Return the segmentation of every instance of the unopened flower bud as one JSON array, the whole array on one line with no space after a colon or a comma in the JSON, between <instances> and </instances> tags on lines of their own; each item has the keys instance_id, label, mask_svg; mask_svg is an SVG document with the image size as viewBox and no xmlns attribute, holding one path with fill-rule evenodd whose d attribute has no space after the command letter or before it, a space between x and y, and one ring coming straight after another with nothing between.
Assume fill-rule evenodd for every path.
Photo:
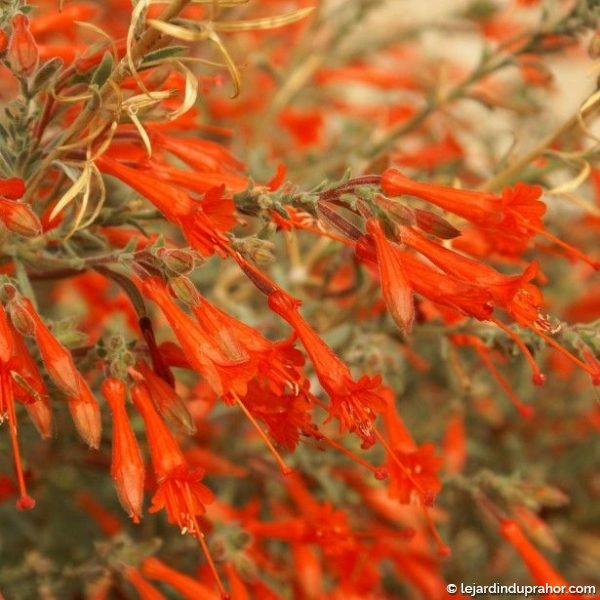
<instances>
[{"instance_id":1,"label":"unopened flower bud","mask_svg":"<svg viewBox=\"0 0 600 600\"><path fill-rule=\"evenodd\" d=\"M194 285L187 277L179 276L169 280L169 287L175 296L184 303L191 306L198 303L198 293Z\"/></svg>"},{"instance_id":2,"label":"unopened flower bud","mask_svg":"<svg viewBox=\"0 0 600 600\"><path fill-rule=\"evenodd\" d=\"M564 506L570 502L570 499L564 492L557 488L549 485L544 485L544 486L537 488L534 493L535 498L543 507L558 508Z\"/></svg>"},{"instance_id":3,"label":"unopened flower bud","mask_svg":"<svg viewBox=\"0 0 600 600\"><path fill-rule=\"evenodd\" d=\"M0 286L0 299L3 303L7 303L14 299L17 295L17 290L15 286L11 283L6 283Z\"/></svg>"},{"instance_id":4,"label":"unopened flower bud","mask_svg":"<svg viewBox=\"0 0 600 600\"><path fill-rule=\"evenodd\" d=\"M461 234L460 230L451 225L447 220L434 213L419 209L415 210L416 223L418 227L424 231L442 239L451 239L460 236Z\"/></svg>"},{"instance_id":5,"label":"unopened flower bud","mask_svg":"<svg viewBox=\"0 0 600 600\"><path fill-rule=\"evenodd\" d=\"M53 78L62 67L65 62L59 57L54 57L43 64L36 74L31 89L31 93L34 94L38 93L46 87L51 82Z\"/></svg>"},{"instance_id":6,"label":"unopened flower bud","mask_svg":"<svg viewBox=\"0 0 600 600\"><path fill-rule=\"evenodd\" d=\"M14 73L19 76L28 76L36 69L39 58L39 52L34 38L29 28L29 19L24 15L19 13L12 20L13 32L8 46L7 57L11 67Z\"/></svg>"},{"instance_id":7,"label":"unopened flower bud","mask_svg":"<svg viewBox=\"0 0 600 600\"><path fill-rule=\"evenodd\" d=\"M191 272L195 266L195 259L193 253L182 249L176 249L160 248L156 253L157 257L162 260L167 268L175 273L182 275L185 275Z\"/></svg>"},{"instance_id":8,"label":"unopened flower bud","mask_svg":"<svg viewBox=\"0 0 600 600\"><path fill-rule=\"evenodd\" d=\"M81 393L80 386L81 381L85 384L75 365L70 351L61 344L43 322L28 298L23 298L21 302L22 312L27 314L33 323L33 330L40 353L48 374L60 389L70 396L77 396Z\"/></svg>"},{"instance_id":9,"label":"unopened flower bud","mask_svg":"<svg viewBox=\"0 0 600 600\"><path fill-rule=\"evenodd\" d=\"M7 228L11 231L25 237L34 237L42 234L42 226L40 221L29 205L16 201L0 199L0 218Z\"/></svg>"},{"instance_id":10,"label":"unopened flower bud","mask_svg":"<svg viewBox=\"0 0 600 600\"><path fill-rule=\"evenodd\" d=\"M75 395L68 397L68 404L72 419L80 436L90 448L96 449L100 446L101 428L101 416L99 406L87 383L78 372L77 385L79 392Z\"/></svg>"},{"instance_id":11,"label":"unopened flower bud","mask_svg":"<svg viewBox=\"0 0 600 600\"><path fill-rule=\"evenodd\" d=\"M35 333L36 327L35 321L31 317L19 299L15 298L8 305L8 310L13 324L15 328L22 336L33 337Z\"/></svg>"},{"instance_id":12,"label":"unopened flower bud","mask_svg":"<svg viewBox=\"0 0 600 600\"><path fill-rule=\"evenodd\" d=\"M274 253L273 255L274 246L272 242L256 238L247 238L249 239L239 240L236 244L236 249L249 258L254 262L258 264L268 264L274 262Z\"/></svg>"}]
</instances>

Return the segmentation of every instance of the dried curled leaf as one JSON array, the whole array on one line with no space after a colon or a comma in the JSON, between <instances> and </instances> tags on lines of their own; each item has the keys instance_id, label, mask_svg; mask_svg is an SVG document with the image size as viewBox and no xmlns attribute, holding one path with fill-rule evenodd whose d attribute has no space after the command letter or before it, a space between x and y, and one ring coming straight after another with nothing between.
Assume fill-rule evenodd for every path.
<instances>
[{"instance_id":1,"label":"dried curled leaf","mask_svg":"<svg viewBox=\"0 0 600 600\"><path fill-rule=\"evenodd\" d=\"M91 176L91 167L89 163L86 163L79 177L60 199L51 212L50 217L51 221L82 192L89 184Z\"/></svg>"},{"instance_id":2,"label":"dried curled leaf","mask_svg":"<svg viewBox=\"0 0 600 600\"><path fill-rule=\"evenodd\" d=\"M574 192L576 190L586 181L591 171L591 167L588 161L582 160L578 163L581 163L581 167L577 175L566 182L548 190L548 193L553 194L562 194Z\"/></svg>"},{"instance_id":3,"label":"dried curled leaf","mask_svg":"<svg viewBox=\"0 0 600 600\"><path fill-rule=\"evenodd\" d=\"M313 11L315 7L306 7L289 14L273 17L235 21L213 22L212 26L215 31L226 32L251 31L256 30L267 30L282 27L296 22L301 20Z\"/></svg>"},{"instance_id":4,"label":"dried curled leaf","mask_svg":"<svg viewBox=\"0 0 600 600\"><path fill-rule=\"evenodd\" d=\"M169 36L183 41L192 42L202 41L208 39L211 31L207 28L203 29L197 29L193 30L182 26L155 19L148 19L147 25Z\"/></svg>"}]
</instances>

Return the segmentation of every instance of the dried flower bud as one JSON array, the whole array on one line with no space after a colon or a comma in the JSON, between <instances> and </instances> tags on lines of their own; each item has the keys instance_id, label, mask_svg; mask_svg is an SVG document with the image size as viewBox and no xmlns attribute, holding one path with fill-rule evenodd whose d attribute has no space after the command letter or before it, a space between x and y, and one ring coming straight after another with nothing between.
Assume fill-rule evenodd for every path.
<instances>
[{"instance_id":1,"label":"dried flower bud","mask_svg":"<svg viewBox=\"0 0 600 600\"><path fill-rule=\"evenodd\" d=\"M39 58L39 52L34 38L29 28L29 19L23 14L18 13L12 20L13 29L13 33L10 39L7 55L10 65L14 73L18 76L28 76L36 69Z\"/></svg>"}]
</instances>

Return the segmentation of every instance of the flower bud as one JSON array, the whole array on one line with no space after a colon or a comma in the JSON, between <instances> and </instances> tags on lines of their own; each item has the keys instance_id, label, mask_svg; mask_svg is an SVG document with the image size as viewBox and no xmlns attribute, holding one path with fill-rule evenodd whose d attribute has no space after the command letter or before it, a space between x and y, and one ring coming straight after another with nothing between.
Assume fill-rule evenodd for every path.
<instances>
[{"instance_id":1,"label":"flower bud","mask_svg":"<svg viewBox=\"0 0 600 600\"><path fill-rule=\"evenodd\" d=\"M22 298L21 305L24 313L28 315L33 322L34 335L42 358L48 374L58 387L70 396L77 396L81 393L80 382L85 384L75 365L70 351L60 343L42 321L28 298Z\"/></svg>"},{"instance_id":2,"label":"flower bud","mask_svg":"<svg viewBox=\"0 0 600 600\"><path fill-rule=\"evenodd\" d=\"M100 444L101 430L101 416L99 406L87 383L81 375L77 372L77 386L79 390L77 394L68 397L68 404L72 419L80 436L87 444L91 448L98 449Z\"/></svg>"},{"instance_id":3,"label":"flower bud","mask_svg":"<svg viewBox=\"0 0 600 600\"><path fill-rule=\"evenodd\" d=\"M196 305L198 302L198 293L194 285L187 277L179 276L169 280L169 288L178 299L188 305Z\"/></svg>"},{"instance_id":4,"label":"flower bud","mask_svg":"<svg viewBox=\"0 0 600 600\"><path fill-rule=\"evenodd\" d=\"M101 388L112 413L113 433L112 462L111 470L120 503L136 524L141 519L144 491L145 469L143 459L136 439L128 418L125 406L126 390L124 382L120 379L112 377L104 381Z\"/></svg>"},{"instance_id":5,"label":"flower bud","mask_svg":"<svg viewBox=\"0 0 600 600\"><path fill-rule=\"evenodd\" d=\"M13 324L18 333L24 336L33 337L35 333L36 326L35 322L28 313L20 299L14 298L7 306Z\"/></svg>"},{"instance_id":6,"label":"flower bud","mask_svg":"<svg viewBox=\"0 0 600 600\"><path fill-rule=\"evenodd\" d=\"M13 33L9 43L7 55L8 61L14 73L18 76L28 76L36 69L39 58L39 52L34 38L29 28L29 19L24 15L20 13L14 17L12 22L13 28Z\"/></svg>"},{"instance_id":7,"label":"flower bud","mask_svg":"<svg viewBox=\"0 0 600 600\"><path fill-rule=\"evenodd\" d=\"M167 268L175 273L182 275L190 273L195 268L195 259L193 253L182 249L170 249L162 247L157 250L156 255L160 260L162 260Z\"/></svg>"},{"instance_id":8,"label":"flower bud","mask_svg":"<svg viewBox=\"0 0 600 600\"><path fill-rule=\"evenodd\" d=\"M63 66L64 62L61 57L54 57L43 64L36 74L31 89L31 93L36 94L45 88L52 80L57 73Z\"/></svg>"},{"instance_id":9,"label":"flower bud","mask_svg":"<svg viewBox=\"0 0 600 600\"><path fill-rule=\"evenodd\" d=\"M434 213L425 210L417 209L415 211L416 223L420 229L437 237L443 239L451 239L461 235L461 231L451 225L447 220Z\"/></svg>"},{"instance_id":10,"label":"flower bud","mask_svg":"<svg viewBox=\"0 0 600 600\"><path fill-rule=\"evenodd\" d=\"M143 376L151 396L161 415L172 425L183 429L186 433L191 434L196 430L193 419L189 412L187 407L182 399L170 385L160 377L142 360L137 363L137 368Z\"/></svg>"},{"instance_id":11,"label":"flower bud","mask_svg":"<svg viewBox=\"0 0 600 600\"><path fill-rule=\"evenodd\" d=\"M9 200L0 199L0 218L7 228L11 231L25 237L34 237L42 234L42 226L40 221L29 205L22 203Z\"/></svg>"}]
</instances>

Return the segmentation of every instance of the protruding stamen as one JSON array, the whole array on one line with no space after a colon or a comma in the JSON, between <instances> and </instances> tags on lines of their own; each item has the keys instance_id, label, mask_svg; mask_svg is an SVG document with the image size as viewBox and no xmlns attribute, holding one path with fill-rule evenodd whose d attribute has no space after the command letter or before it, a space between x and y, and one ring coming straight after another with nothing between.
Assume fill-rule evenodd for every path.
<instances>
[{"instance_id":1,"label":"protruding stamen","mask_svg":"<svg viewBox=\"0 0 600 600\"><path fill-rule=\"evenodd\" d=\"M545 238L564 249L567 253L572 255L587 263L596 270L600 270L600 261L595 261L576 248L550 233L540 228L534 226L527 222L522 224L532 231Z\"/></svg>"},{"instance_id":2,"label":"protruding stamen","mask_svg":"<svg viewBox=\"0 0 600 600\"><path fill-rule=\"evenodd\" d=\"M422 505L423 512L429 529L433 537L437 547L439 557L448 557L451 553L450 547L446 544L444 542L433 521L430 508L424 505Z\"/></svg>"},{"instance_id":3,"label":"protruding stamen","mask_svg":"<svg viewBox=\"0 0 600 600\"><path fill-rule=\"evenodd\" d=\"M522 402L522 401L515 393L510 386L508 382L498 370L485 349L475 344L475 349L482 361L494 377L521 416L525 418L530 418L533 414L534 411L532 407Z\"/></svg>"},{"instance_id":4,"label":"protruding stamen","mask_svg":"<svg viewBox=\"0 0 600 600\"><path fill-rule=\"evenodd\" d=\"M18 435L17 424L11 378L6 371L2 370L0 374L1 384L1 394L4 400L4 405L8 414L9 428L15 468L17 476L20 497L16 504L17 509L22 510L31 510L35 505L35 500L28 495L23 469L21 456L18 441Z\"/></svg>"},{"instance_id":5,"label":"protruding stamen","mask_svg":"<svg viewBox=\"0 0 600 600\"><path fill-rule=\"evenodd\" d=\"M229 595L225 589L221 578L219 574L207 544L203 533L200 528L194 513L194 504L189 486L185 483L185 497L190 519L193 525L193 534L197 539L205 556L211 572L216 583L223 600L229 599Z\"/></svg>"},{"instance_id":6,"label":"protruding stamen","mask_svg":"<svg viewBox=\"0 0 600 600\"><path fill-rule=\"evenodd\" d=\"M496 318L491 318L490 320L506 333L517 345L520 349L530 366L533 372L533 383L537 385L542 385L545 383L546 377L540 370L532 354L523 341L516 332Z\"/></svg>"},{"instance_id":7,"label":"protruding stamen","mask_svg":"<svg viewBox=\"0 0 600 600\"><path fill-rule=\"evenodd\" d=\"M279 465L283 475L288 475L293 471L285 462L281 455L276 449L267 435L262 429L245 405L239 397L232 390L231 394L244 413L272 453L275 459Z\"/></svg>"},{"instance_id":8,"label":"protruding stamen","mask_svg":"<svg viewBox=\"0 0 600 600\"><path fill-rule=\"evenodd\" d=\"M319 438L325 441L335 449L341 452L353 461L372 472L376 479L382 480L387 478L388 474L384 467L376 467L372 465L367 461L342 445L320 432L319 433Z\"/></svg>"},{"instance_id":9,"label":"protruding stamen","mask_svg":"<svg viewBox=\"0 0 600 600\"><path fill-rule=\"evenodd\" d=\"M582 369L588 373L593 377L597 375L595 371L586 364L580 360L563 347L555 340L551 337L539 329L533 327L529 327L533 332L539 335L550 345Z\"/></svg>"}]
</instances>

